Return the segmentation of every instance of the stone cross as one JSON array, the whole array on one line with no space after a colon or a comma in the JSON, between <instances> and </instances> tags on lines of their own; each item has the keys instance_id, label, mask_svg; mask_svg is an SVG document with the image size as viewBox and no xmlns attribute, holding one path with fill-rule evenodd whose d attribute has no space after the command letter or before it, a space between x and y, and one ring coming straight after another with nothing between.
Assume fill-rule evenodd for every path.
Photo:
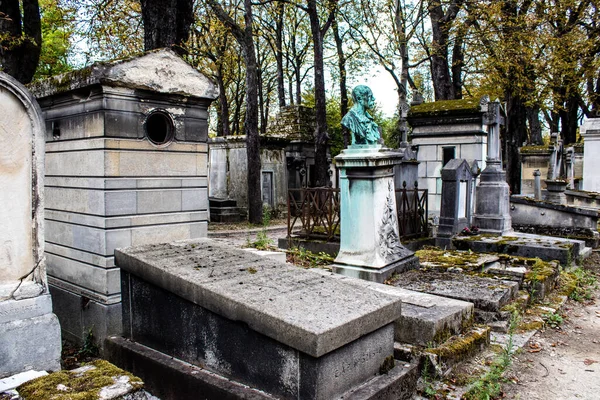
<instances>
[{"instance_id":1,"label":"stone cross","mask_svg":"<svg viewBox=\"0 0 600 400\"><path fill-rule=\"evenodd\" d=\"M501 165L500 156L500 125L504 125L504 119L501 114L501 103L497 100L492 102L484 101L488 99L483 98L481 104L481 109L484 113L483 118L483 124L488 126L488 133L487 156L486 162L498 167Z\"/></svg>"},{"instance_id":2,"label":"stone cross","mask_svg":"<svg viewBox=\"0 0 600 400\"><path fill-rule=\"evenodd\" d=\"M408 127L407 126L407 118L410 107L406 101L401 101L399 105L399 127L401 134L401 139L400 148L408 148L409 146L407 138Z\"/></svg>"}]
</instances>

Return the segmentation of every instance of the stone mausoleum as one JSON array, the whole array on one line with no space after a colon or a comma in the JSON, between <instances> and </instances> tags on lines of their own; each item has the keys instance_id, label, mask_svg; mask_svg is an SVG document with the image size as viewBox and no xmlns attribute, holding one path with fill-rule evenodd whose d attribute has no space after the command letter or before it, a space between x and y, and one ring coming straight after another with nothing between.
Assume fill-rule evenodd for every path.
<instances>
[{"instance_id":1,"label":"stone mausoleum","mask_svg":"<svg viewBox=\"0 0 600 400\"><path fill-rule=\"evenodd\" d=\"M464 159L471 163L476 161L480 168L484 170L487 150L487 134L483 122L484 113L480 108L480 102L477 98L456 100L438 101L430 103L413 104L408 115L408 122L412 128L411 141L412 146L418 148L417 159L420 163L418 169L419 187L428 189L429 201L429 211L434 212L439 212L441 203L442 181L441 171L445 164L452 159Z\"/></svg>"},{"instance_id":2,"label":"stone mausoleum","mask_svg":"<svg viewBox=\"0 0 600 400\"><path fill-rule=\"evenodd\" d=\"M114 265L114 249L124 247L206 236L208 218L207 133L207 109L219 93L213 83L170 50L162 49L127 60L95 64L87 68L51 78L33 85L32 89L41 106L45 120L46 160L45 172L46 214L46 251L49 284L55 311L60 320L64 338L79 341L91 330L98 339L121 331L121 297L120 270Z\"/></svg>"},{"instance_id":3,"label":"stone mausoleum","mask_svg":"<svg viewBox=\"0 0 600 400\"><path fill-rule=\"evenodd\" d=\"M286 212L288 189L296 189L312 185L314 181L315 148L314 141L315 124L314 110L308 107L291 105L283 107L273 121L268 125L266 134L261 135L261 190L263 203L278 212ZM245 135L212 138L209 142L210 175L209 198L234 200L239 211L243 214L247 208L247 155ZM223 212L215 212L211 205L211 220L219 222Z\"/></svg>"}]
</instances>

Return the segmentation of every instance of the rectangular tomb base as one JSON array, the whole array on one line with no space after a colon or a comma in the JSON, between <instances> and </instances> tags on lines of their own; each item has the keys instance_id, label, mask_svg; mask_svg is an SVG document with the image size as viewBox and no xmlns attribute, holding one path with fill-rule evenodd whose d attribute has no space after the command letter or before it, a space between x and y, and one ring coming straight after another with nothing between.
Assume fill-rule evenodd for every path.
<instances>
[{"instance_id":1,"label":"rectangular tomb base","mask_svg":"<svg viewBox=\"0 0 600 400\"><path fill-rule=\"evenodd\" d=\"M35 297L18 300L8 300L0 302L0 378L31 369L54 371L60 370L61 339L58 319L52 312L52 306L49 293Z\"/></svg>"},{"instance_id":2,"label":"rectangular tomb base","mask_svg":"<svg viewBox=\"0 0 600 400\"><path fill-rule=\"evenodd\" d=\"M120 337L114 336L106 339L104 346L108 355L112 362L140 377L145 383L145 388L154 395L163 400L188 400L211 399L231 400L235 399L260 400L266 400L278 398L205 369L170 356L130 340ZM340 398L346 400L365 400L369 399L402 400L408 400L413 398L419 376L419 369L418 364L395 360L395 367L385 373L373 377L361 385L353 388L343 394Z\"/></svg>"},{"instance_id":3,"label":"rectangular tomb base","mask_svg":"<svg viewBox=\"0 0 600 400\"><path fill-rule=\"evenodd\" d=\"M379 375L382 366L388 366L393 359L394 321L401 316L401 300L395 297L342 283L335 279L310 272L204 239L160 245L150 245L116 251L116 261L122 272L123 336L139 344L279 398L333 399Z\"/></svg>"},{"instance_id":4,"label":"rectangular tomb base","mask_svg":"<svg viewBox=\"0 0 600 400\"><path fill-rule=\"evenodd\" d=\"M123 295L127 292L127 299L124 298L124 329L126 336L139 343L192 364L199 365L239 382L283 398L330 399L374 376L388 357L393 356L394 327L392 323L362 337L320 357L314 357L252 330L247 324L225 318L123 271Z\"/></svg>"},{"instance_id":5,"label":"rectangular tomb base","mask_svg":"<svg viewBox=\"0 0 600 400\"><path fill-rule=\"evenodd\" d=\"M120 334L122 330L121 320L122 316L122 307L120 302L115 304L105 304L92 300L87 297L53 285L49 285L52 301L56 315L60 322L62 337L76 344L82 344L91 331L95 338L104 338L110 335Z\"/></svg>"},{"instance_id":6,"label":"rectangular tomb base","mask_svg":"<svg viewBox=\"0 0 600 400\"><path fill-rule=\"evenodd\" d=\"M359 266L336 263L332 265L332 271L335 273L351 277L379 283L382 283L393 276L395 274L399 274L419 267L419 261L417 257L413 255L411 255L381 268L376 268L365 266Z\"/></svg>"},{"instance_id":7,"label":"rectangular tomb base","mask_svg":"<svg viewBox=\"0 0 600 400\"><path fill-rule=\"evenodd\" d=\"M539 258L545 261L557 260L564 266L568 266L573 263L578 263L580 258L585 258L585 242L580 240L553 237L516 232L512 232L503 236L495 236L479 235L468 237L458 236L452 239L452 246L459 250L470 250L475 252L500 253L522 257Z\"/></svg>"}]
</instances>

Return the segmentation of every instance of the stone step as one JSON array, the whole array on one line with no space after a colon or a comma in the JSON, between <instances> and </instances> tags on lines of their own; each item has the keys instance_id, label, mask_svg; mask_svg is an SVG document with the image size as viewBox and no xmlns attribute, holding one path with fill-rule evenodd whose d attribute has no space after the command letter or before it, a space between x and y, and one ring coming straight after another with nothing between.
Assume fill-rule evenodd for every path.
<instances>
[{"instance_id":1,"label":"stone step","mask_svg":"<svg viewBox=\"0 0 600 400\"><path fill-rule=\"evenodd\" d=\"M340 399L349 400L408 400L413 399L415 394L418 380L420 376L419 364L395 359L395 367L387 373L383 373L374 377L361 386L344 394Z\"/></svg>"},{"instance_id":2,"label":"stone step","mask_svg":"<svg viewBox=\"0 0 600 400\"><path fill-rule=\"evenodd\" d=\"M232 207L236 208L237 204L236 200L230 199L225 199L219 198L209 197L209 207Z\"/></svg>"},{"instance_id":3,"label":"stone step","mask_svg":"<svg viewBox=\"0 0 600 400\"><path fill-rule=\"evenodd\" d=\"M501 236L481 235L466 237L458 236L452 239L452 245L459 250L469 250L480 253L500 253L517 256L534 258L537 257L545 261L557 260L564 266L569 266L579 260L587 254L585 250L585 242L581 240L568 239L515 232L509 235Z\"/></svg>"},{"instance_id":4,"label":"stone step","mask_svg":"<svg viewBox=\"0 0 600 400\"><path fill-rule=\"evenodd\" d=\"M553 289L558 279L560 264L556 261L543 261L538 258L529 258L500 254L479 253L455 250L444 250L436 248L429 248L416 252L422 266L421 270L443 272L458 272L468 274L484 274L491 277L509 280L518 282L521 289L530 293L533 299L543 299L549 291Z\"/></svg>"},{"instance_id":5,"label":"stone step","mask_svg":"<svg viewBox=\"0 0 600 400\"><path fill-rule=\"evenodd\" d=\"M473 303L476 309L484 311L497 312L506 304L516 296L519 288L518 282L507 280L468 275L456 272L441 272L422 270L412 270L398 276L392 284L397 287Z\"/></svg>"},{"instance_id":6,"label":"stone step","mask_svg":"<svg viewBox=\"0 0 600 400\"><path fill-rule=\"evenodd\" d=\"M402 316L395 323L395 340L401 342L424 346L433 343L441 343L451 336L461 333L472 325L474 314L474 307L473 303L463 301L405 289L405 288L371 282L335 274L322 270L315 270L315 272L333 276L348 283L358 286L367 287L373 290L397 297L402 300Z\"/></svg>"},{"instance_id":7,"label":"stone step","mask_svg":"<svg viewBox=\"0 0 600 400\"><path fill-rule=\"evenodd\" d=\"M454 366L461 362L474 356L488 346L490 342L491 329L487 326L473 326L465 331L463 334L453 336L440 345L426 347L410 345L411 344L396 342L394 345L394 356L397 358L409 359L411 363L417 363L421 371L431 376L435 375L440 376L444 376L448 374Z\"/></svg>"}]
</instances>

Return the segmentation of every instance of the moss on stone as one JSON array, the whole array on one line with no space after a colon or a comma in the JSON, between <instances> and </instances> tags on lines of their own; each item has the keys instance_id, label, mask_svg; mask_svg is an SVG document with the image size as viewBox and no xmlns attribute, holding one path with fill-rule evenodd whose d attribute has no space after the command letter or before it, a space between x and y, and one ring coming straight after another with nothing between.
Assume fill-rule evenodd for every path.
<instances>
[{"instance_id":1,"label":"moss on stone","mask_svg":"<svg viewBox=\"0 0 600 400\"><path fill-rule=\"evenodd\" d=\"M35 399L72 400L96 400L102 388L108 386L115 384L114 378L122 376L127 376L131 385L137 390L143 388L143 383L140 379L104 360L97 360L87 364L95 367L80 374L69 371L59 371L33 380L25 383L17 388L17 390L24 400Z\"/></svg>"},{"instance_id":2,"label":"moss on stone","mask_svg":"<svg viewBox=\"0 0 600 400\"><path fill-rule=\"evenodd\" d=\"M445 250L440 250L442 249L428 247L418 251L414 254L418 257L421 264L428 263L437 268L445 268L460 267L469 269L478 265L478 262L481 258L482 254L469 251Z\"/></svg>"},{"instance_id":3,"label":"moss on stone","mask_svg":"<svg viewBox=\"0 0 600 400\"><path fill-rule=\"evenodd\" d=\"M524 146L519 149L520 153L523 154L550 154L550 152L548 146L544 145L531 145L529 146Z\"/></svg>"},{"instance_id":4,"label":"moss on stone","mask_svg":"<svg viewBox=\"0 0 600 400\"><path fill-rule=\"evenodd\" d=\"M409 116L417 116L421 117L426 116L439 116L448 115L459 112L466 113L475 113L480 112L479 99L469 98L470 99L448 100L436 101L413 106L410 108Z\"/></svg>"},{"instance_id":5,"label":"moss on stone","mask_svg":"<svg viewBox=\"0 0 600 400\"><path fill-rule=\"evenodd\" d=\"M391 356L386 357L380 366L379 371L380 374L386 374L394 368L395 364L394 355L389 355Z\"/></svg>"},{"instance_id":6,"label":"moss on stone","mask_svg":"<svg viewBox=\"0 0 600 400\"><path fill-rule=\"evenodd\" d=\"M487 344L490 330L488 326L484 328L472 330L466 334L453 337L438 347L426 349L426 352L436 355L441 358L450 359L457 361L461 361L470 355L483 344Z\"/></svg>"},{"instance_id":7,"label":"moss on stone","mask_svg":"<svg viewBox=\"0 0 600 400\"><path fill-rule=\"evenodd\" d=\"M544 320L533 320L531 321L525 321L520 323L517 328L517 332L521 332L520 333L534 330L538 330L544 327Z\"/></svg>"},{"instance_id":8,"label":"moss on stone","mask_svg":"<svg viewBox=\"0 0 600 400\"><path fill-rule=\"evenodd\" d=\"M534 264L531 268L526 274L524 279L526 283L542 282L551 277L557 272L555 266L550 262L543 261L537 257Z\"/></svg>"}]
</instances>

